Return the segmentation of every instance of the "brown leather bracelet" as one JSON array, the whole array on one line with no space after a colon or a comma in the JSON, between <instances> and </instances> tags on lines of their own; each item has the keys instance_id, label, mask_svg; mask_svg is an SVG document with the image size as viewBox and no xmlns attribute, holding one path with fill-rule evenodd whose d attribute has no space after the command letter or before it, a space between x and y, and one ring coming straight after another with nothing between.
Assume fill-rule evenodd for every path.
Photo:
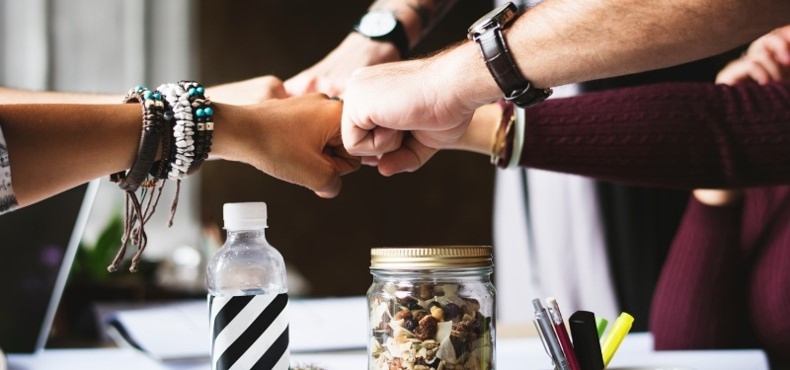
<instances>
[{"instance_id":1,"label":"brown leather bracelet","mask_svg":"<svg viewBox=\"0 0 790 370\"><path fill-rule=\"evenodd\" d=\"M495 140L491 152L491 163L501 168L506 168L512 151L513 137L514 133L513 126L515 119L515 109L514 104L504 99L501 99L497 102L502 110L502 113L495 137Z\"/></svg>"},{"instance_id":2,"label":"brown leather bracelet","mask_svg":"<svg viewBox=\"0 0 790 370\"><path fill-rule=\"evenodd\" d=\"M142 131L137 154L130 169L126 171L121 171L110 175L110 180L117 183L120 188L128 192L136 191L147 177L155 159L160 144L164 122L164 104L159 93L152 92L146 88L138 86L132 89L124 98L124 103L139 102L142 109Z\"/></svg>"}]
</instances>

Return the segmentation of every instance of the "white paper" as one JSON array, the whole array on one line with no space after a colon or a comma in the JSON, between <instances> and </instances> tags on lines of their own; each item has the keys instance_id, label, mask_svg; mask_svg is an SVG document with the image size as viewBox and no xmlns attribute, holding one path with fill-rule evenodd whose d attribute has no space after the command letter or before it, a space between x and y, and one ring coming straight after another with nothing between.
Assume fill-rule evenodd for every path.
<instances>
[{"instance_id":1,"label":"white paper","mask_svg":"<svg viewBox=\"0 0 790 370\"><path fill-rule=\"evenodd\" d=\"M155 307L120 311L113 316L125 333L124 337L134 345L147 352L156 358L164 360L202 358L209 358L210 339L207 301L200 300ZM367 303L365 297L356 297L317 299L290 299L288 311L290 319L289 328L290 348L291 352L320 351L358 349L365 349L367 342Z\"/></svg>"},{"instance_id":2,"label":"white paper","mask_svg":"<svg viewBox=\"0 0 790 370\"><path fill-rule=\"evenodd\" d=\"M169 368L159 362L154 360L137 350L125 348L108 348L104 349L48 349L36 354L25 355L19 354L8 354L8 370L133 370L168 370Z\"/></svg>"}]
</instances>

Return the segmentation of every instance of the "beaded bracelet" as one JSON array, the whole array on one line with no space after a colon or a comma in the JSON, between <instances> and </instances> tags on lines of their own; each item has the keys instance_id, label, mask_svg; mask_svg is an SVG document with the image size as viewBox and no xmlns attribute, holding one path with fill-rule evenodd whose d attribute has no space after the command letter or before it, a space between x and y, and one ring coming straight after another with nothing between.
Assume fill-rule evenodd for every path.
<instances>
[{"instance_id":1,"label":"beaded bracelet","mask_svg":"<svg viewBox=\"0 0 790 370\"><path fill-rule=\"evenodd\" d=\"M208 157L211 147L214 127L213 118L213 110L210 105L210 101L205 95L205 88L199 83L192 81L179 81L181 82L161 85L158 89L170 106L175 121L172 127L172 144L168 156L168 161L165 172L168 179L182 179L198 170L202 164Z\"/></svg>"},{"instance_id":2,"label":"beaded bracelet","mask_svg":"<svg viewBox=\"0 0 790 370\"><path fill-rule=\"evenodd\" d=\"M193 138L195 131L195 125L191 99L187 91L181 83L169 83L160 85L157 89L168 103L172 112L174 123L172 127L172 140L170 152L168 156L167 173L167 178L173 180L179 180L185 178L188 170L193 161L195 147Z\"/></svg>"},{"instance_id":3,"label":"beaded bracelet","mask_svg":"<svg viewBox=\"0 0 790 370\"><path fill-rule=\"evenodd\" d=\"M193 81L188 82L182 81L183 86L187 89L187 94L191 97L196 126L196 131L194 135L195 148L193 160L191 165L186 174L191 174L198 170L204 161L207 159L211 149L214 125L213 118L213 109L211 108L209 99L205 97L205 90L203 86Z\"/></svg>"}]
</instances>

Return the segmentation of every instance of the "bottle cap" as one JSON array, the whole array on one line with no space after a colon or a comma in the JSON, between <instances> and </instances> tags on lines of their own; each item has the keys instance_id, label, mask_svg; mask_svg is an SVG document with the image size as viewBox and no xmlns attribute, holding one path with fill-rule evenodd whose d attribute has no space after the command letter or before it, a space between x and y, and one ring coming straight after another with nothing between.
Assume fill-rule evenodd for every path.
<instances>
[{"instance_id":1,"label":"bottle cap","mask_svg":"<svg viewBox=\"0 0 790 370\"><path fill-rule=\"evenodd\" d=\"M263 228L267 227L267 207L265 202L243 202L241 203L228 203L224 204L223 209L224 229L250 229Z\"/></svg>"}]
</instances>

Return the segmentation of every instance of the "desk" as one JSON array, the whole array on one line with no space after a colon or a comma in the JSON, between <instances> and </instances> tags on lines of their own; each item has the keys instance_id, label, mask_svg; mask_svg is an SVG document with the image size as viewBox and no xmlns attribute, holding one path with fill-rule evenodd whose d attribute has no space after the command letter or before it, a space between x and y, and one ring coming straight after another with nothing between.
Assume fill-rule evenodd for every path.
<instances>
[{"instance_id":1,"label":"desk","mask_svg":"<svg viewBox=\"0 0 790 370\"><path fill-rule=\"evenodd\" d=\"M766 356L760 350L716 350L694 351L652 351L652 337L647 333L634 333L628 335L607 369L635 369L646 370L654 368L683 370L687 369L704 370L769 370ZM500 370L545 370L553 368L538 338L527 337L525 338L503 338L497 340L497 356L496 368ZM313 364L329 370L365 369L367 365L366 351L350 351L337 353L297 353L291 355L293 364ZM172 370L211 370L208 363L171 363L166 365Z\"/></svg>"},{"instance_id":2,"label":"desk","mask_svg":"<svg viewBox=\"0 0 790 370\"><path fill-rule=\"evenodd\" d=\"M609 369L640 369L645 370L650 368L712 370L760 370L769 369L765 354L758 350L657 351L652 351L652 337L645 333L633 333L626 338L611 363ZM9 355L10 370L136 370L140 369L153 370L211 370L208 361L157 362L132 349L117 348L113 349L61 350L45 351L39 359L29 356ZM525 338L505 338L497 340L497 370L541 370L550 369L551 365L538 339L533 337ZM367 365L365 350L343 352L321 353L295 353L291 355L293 364L313 364L329 370L346 370L365 369Z\"/></svg>"}]
</instances>

